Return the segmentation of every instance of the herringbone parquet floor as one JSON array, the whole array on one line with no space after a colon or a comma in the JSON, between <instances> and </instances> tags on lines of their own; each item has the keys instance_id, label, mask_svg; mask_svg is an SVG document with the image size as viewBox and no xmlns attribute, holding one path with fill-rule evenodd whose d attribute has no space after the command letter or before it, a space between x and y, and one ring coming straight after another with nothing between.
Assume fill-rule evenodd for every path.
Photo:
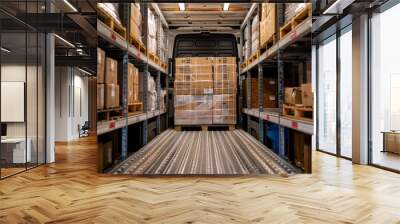
<instances>
[{"instance_id":1,"label":"herringbone parquet floor","mask_svg":"<svg viewBox=\"0 0 400 224\"><path fill-rule=\"evenodd\" d=\"M57 163L41 167L13 177L0 181L0 223L119 223L210 223L214 224L225 223L382 223L400 223L400 175L366 166L353 165L348 161L317 152L313 153L313 175L301 174L288 177L269 177L201 178L187 177L179 178L165 177L149 178L96 174L96 142L87 140L66 145L57 145Z\"/></svg>"}]
</instances>

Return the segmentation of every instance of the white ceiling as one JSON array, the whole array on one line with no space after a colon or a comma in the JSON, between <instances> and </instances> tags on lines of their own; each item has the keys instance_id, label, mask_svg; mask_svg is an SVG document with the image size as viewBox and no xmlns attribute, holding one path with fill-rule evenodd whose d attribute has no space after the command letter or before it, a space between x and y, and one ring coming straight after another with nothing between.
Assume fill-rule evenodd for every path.
<instances>
[{"instance_id":1,"label":"white ceiling","mask_svg":"<svg viewBox=\"0 0 400 224\"><path fill-rule=\"evenodd\" d=\"M185 3L186 9L185 11L180 11L178 3L158 3L159 7L163 13L166 20L169 25L170 29L177 28L181 30L234 30L239 28L243 21L252 3L231 3L228 11L224 11L223 8L224 3Z\"/></svg>"}]
</instances>

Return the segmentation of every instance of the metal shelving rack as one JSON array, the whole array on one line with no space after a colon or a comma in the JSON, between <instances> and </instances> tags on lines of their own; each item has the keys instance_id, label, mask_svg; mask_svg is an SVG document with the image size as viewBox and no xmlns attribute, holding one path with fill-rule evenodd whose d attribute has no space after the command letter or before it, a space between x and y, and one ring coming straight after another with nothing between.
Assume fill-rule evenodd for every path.
<instances>
[{"instance_id":1,"label":"metal shelving rack","mask_svg":"<svg viewBox=\"0 0 400 224\"><path fill-rule=\"evenodd\" d=\"M98 19L97 22L97 29L98 37L114 48L113 51L118 51L118 54L122 54L122 84L121 88L122 102L122 117L114 120L102 121L97 123L97 135L100 136L110 133L117 130L121 130L121 161L127 157L128 145L128 127L131 125L141 123L142 133L142 143L147 145L148 137L148 120L156 117L157 127L157 134L160 134L160 117L168 112L166 109L160 110L160 103L161 85L160 80L163 75L167 76L168 70L160 66L160 65L149 59L149 57L129 42L128 37L126 39L122 37ZM141 84L143 109L143 113L128 116L128 104L127 100L128 90L127 84L128 78L128 62L132 63L142 71ZM168 26L161 12L156 4L142 3L141 5L141 9L143 21L143 43L147 49L147 10L150 6L154 11L160 27L164 26L168 30ZM156 78L157 104L155 111L147 111L147 90L148 76L143 74L154 74ZM127 29L127 34L130 33L129 28L130 18L129 20L130 10L130 4L125 4L122 17L126 19L121 22ZM157 37L157 41L161 41L159 35ZM159 48L157 53L160 53Z\"/></svg>"},{"instance_id":2,"label":"metal shelving rack","mask_svg":"<svg viewBox=\"0 0 400 224\"><path fill-rule=\"evenodd\" d=\"M261 53L259 57L244 67L239 66L240 81L239 88L239 94L243 94L242 80L247 79L247 107L251 106L251 74L257 71L258 85L258 108L244 108L239 112L244 115L242 120L247 119L247 131L250 132L249 123L252 117L258 118L259 127L258 134L259 141L264 142L264 122L268 122L273 123L279 126L279 152L280 156L284 156L285 140L285 129L288 128L305 134L310 136L314 134L314 126L313 122L295 119L290 117L283 116L284 90L284 61L281 57L282 53L285 49L311 33L312 18L309 17L299 25L282 38L279 38L279 31L276 32L276 43L272 46ZM279 107L274 109L264 108L263 105L263 66L269 62L275 62L277 67L278 87L278 103ZM240 46L243 50L244 40L244 30L246 26L252 27L250 22L257 12L261 19L261 3L253 3L240 29ZM277 12L276 25L279 29L284 23L284 8L283 3L277 3ZM244 61L244 51L240 58L240 66ZM250 41L252 34L250 31ZM310 53L311 56L311 48Z\"/></svg>"}]
</instances>

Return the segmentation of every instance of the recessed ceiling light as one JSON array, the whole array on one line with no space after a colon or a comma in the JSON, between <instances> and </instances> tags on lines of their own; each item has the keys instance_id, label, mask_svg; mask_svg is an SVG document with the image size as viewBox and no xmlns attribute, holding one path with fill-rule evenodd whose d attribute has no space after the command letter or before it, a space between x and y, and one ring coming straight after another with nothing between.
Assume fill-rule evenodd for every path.
<instances>
[{"instance_id":1,"label":"recessed ceiling light","mask_svg":"<svg viewBox=\"0 0 400 224\"><path fill-rule=\"evenodd\" d=\"M185 11L185 3L178 3L180 11Z\"/></svg>"},{"instance_id":2,"label":"recessed ceiling light","mask_svg":"<svg viewBox=\"0 0 400 224\"><path fill-rule=\"evenodd\" d=\"M56 34L53 35L63 42L73 48L75 48L75 45L74 45L70 42L60 36Z\"/></svg>"},{"instance_id":3,"label":"recessed ceiling light","mask_svg":"<svg viewBox=\"0 0 400 224\"><path fill-rule=\"evenodd\" d=\"M3 51L7 53L10 53L12 51L6 48L2 47L0 48L2 52Z\"/></svg>"},{"instance_id":4,"label":"recessed ceiling light","mask_svg":"<svg viewBox=\"0 0 400 224\"><path fill-rule=\"evenodd\" d=\"M65 4L67 4L74 12L78 12L78 10L67 0L63 0Z\"/></svg>"},{"instance_id":5,"label":"recessed ceiling light","mask_svg":"<svg viewBox=\"0 0 400 224\"><path fill-rule=\"evenodd\" d=\"M230 3L224 3L223 8L224 11L228 11L229 9Z\"/></svg>"}]
</instances>

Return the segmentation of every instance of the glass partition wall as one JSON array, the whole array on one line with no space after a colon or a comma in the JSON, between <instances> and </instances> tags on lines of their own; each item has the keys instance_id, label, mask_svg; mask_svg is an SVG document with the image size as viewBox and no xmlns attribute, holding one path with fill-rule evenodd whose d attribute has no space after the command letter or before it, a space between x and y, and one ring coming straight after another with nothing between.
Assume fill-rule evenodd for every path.
<instances>
[{"instance_id":1,"label":"glass partition wall","mask_svg":"<svg viewBox=\"0 0 400 224\"><path fill-rule=\"evenodd\" d=\"M400 171L400 102L399 98L400 94L400 65L398 57L400 50L399 40L400 34L396 28L400 19L400 3L373 15L371 19L371 53L370 102L370 162L374 165L393 170Z\"/></svg>"},{"instance_id":2,"label":"glass partition wall","mask_svg":"<svg viewBox=\"0 0 400 224\"><path fill-rule=\"evenodd\" d=\"M331 36L320 42L317 47L317 115L317 149L324 152L346 158L351 159L352 155L352 49L352 33L351 24Z\"/></svg>"},{"instance_id":3,"label":"glass partition wall","mask_svg":"<svg viewBox=\"0 0 400 224\"><path fill-rule=\"evenodd\" d=\"M0 179L16 174L45 163L45 48L45 35L35 30L22 22L18 18L23 14L19 14L20 10L24 12L32 12L39 7L20 2L15 5L11 2L4 2L0 4L0 91L1 95L0 100L1 141L0 148ZM9 9L14 9L17 11L6 11Z\"/></svg>"}]
</instances>

